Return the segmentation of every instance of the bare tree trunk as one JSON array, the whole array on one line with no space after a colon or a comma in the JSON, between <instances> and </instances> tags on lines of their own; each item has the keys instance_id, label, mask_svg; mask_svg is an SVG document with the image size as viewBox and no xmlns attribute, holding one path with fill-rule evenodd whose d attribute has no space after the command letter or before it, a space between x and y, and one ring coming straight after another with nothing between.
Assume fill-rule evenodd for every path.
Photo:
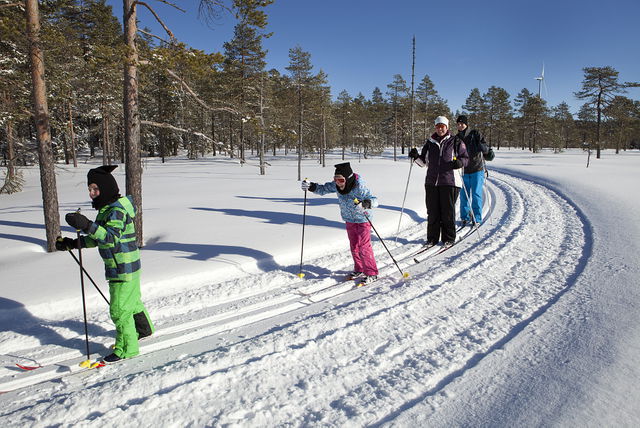
<instances>
[{"instance_id":1,"label":"bare tree trunk","mask_svg":"<svg viewBox=\"0 0 640 428\"><path fill-rule=\"evenodd\" d=\"M212 144L212 155L216 157L216 146L215 142L216 140L215 133L216 135L215 120L215 113L211 112L211 138L214 142L214 144Z\"/></svg>"},{"instance_id":2,"label":"bare tree trunk","mask_svg":"<svg viewBox=\"0 0 640 428\"><path fill-rule=\"evenodd\" d=\"M5 156L5 164L7 168L6 176L3 185L0 186L0 194L4 193L9 194L20 192L23 187L24 181L21 174L16 170L15 163L15 157L14 144L15 144L13 132L13 123L11 120L7 120L5 124L5 128L7 144L7 150ZM5 99L9 98L4 92Z\"/></svg>"},{"instance_id":3,"label":"bare tree trunk","mask_svg":"<svg viewBox=\"0 0 640 428\"><path fill-rule=\"evenodd\" d=\"M412 60L412 66L411 89L411 103L410 122L411 120L410 129L410 144L412 148L415 147L414 140L414 112L415 108L414 97L415 97L414 92L414 87L415 65L415 34L413 37ZM394 161L397 161L396 156L394 151ZM402 149L402 154L404 154L404 143Z\"/></svg>"},{"instance_id":4,"label":"bare tree trunk","mask_svg":"<svg viewBox=\"0 0 640 428\"><path fill-rule=\"evenodd\" d=\"M106 113L105 104L104 102L101 103L102 123L102 130L103 136L102 140L103 161L103 165L111 165L110 158L109 137L108 122L108 118Z\"/></svg>"},{"instance_id":5,"label":"bare tree trunk","mask_svg":"<svg viewBox=\"0 0 640 428\"><path fill-rule=\"evenodd\" d=\"M302 90L299 86L298 90L299 106L298 134L298 175L297 177L298 181L301 181L301 174L302 152L302 146L303 140L302 136L303 124L303 115L302 94Z\"/></svg>"},{"instance_id":6,"label":"bare tree trunk","mask_svg":"<svg viewBox=\"0 0 640 428\"><path fill-rule=\"evenodd\" d=\"M125 149L124 132L123 127L124 129L124 117L120 117L119 124L117 128L117 144L119 148L120 163L124 164L125 162L125 154L126 150Z\"/></svg>"},{"instance_id":7,"label":"bare tree trunk","mask_svg":"<svg viewBox=\"0 0 640 428\"><path fill-rule=\"evenodd\" d=\"M102 127L102 162L103 166L108 164L107 158L108 160L108 143L106 137L106 121L104 117L103 115L101 123Z\"/></svg>"},{"instance_id":8,"label":"bare tree trunk","mask_svg":"<svg viewBox=\"0 0 640 428\"><path fill-rule=\"evenodd\" d=\"M106 151L106 161L107 165L111 165L113 157L111 142L110 137L110 121L109 117L106 112L103 117L104 125L104 142L105 146L104 150Z\"/></svg>"},{"instance_id":9,"label":"bare tree trunk","mask_svg":"<svg viewBox=\"0 0 640 428\"><path fill-rule=\"evenodd\" d=\"M244 138L245 140L244 131L244 118L242 117L240 118L239 127L239 157L242 162L246 161L245 157L245 153Z\"/></svg>"},{"instance_id":10,"label":"bare tree trunk","mask_svg":"<svg viewBox=\"0 0 640 428\"><path fill-rule=\"evenodd\" d=\"M55 168L49 124L49 117L46 94L45 71L42 52L39 39L40 27L38 5L38 0L25 0L26 10L27 34L30 46L31 71L33 90L34 117L37 136L40 174L47 244L47 251L51 252L55 251L55 242L60 233L58 199L56 185Z\"/></svg>"},{"instance_id":11,"label":"bare tree trunk","mask_svg":"<svg viewBox=\"0 0 640 428\"><path fill-rule=\"evenodd\" d=\"M10 120L6 122L7 152L8 161L7 166L7 177L13 177L15 174L15 158L14 147L13 128L13 124Z\"/></svg>"},{"instance_id":12,"label":"bare tree trunk","mask_svg":"<svg viewBox=\"0 0 640 428\"><path fill-rule=\"evenodd\" d=\"M397 107L396 110L394 114L394 151L393 149L394 157L394 162L397 158L397 154L398 138L398 130L397 111Z\"/></svg>"},{"instance_id":13,"label":"bare tree trunk","mask_svg":"<svg viewBox=\"0 0 640 428\"><path fill-rule=\"evenodd\" d=\"M75 141L75 135L73 130L73 126L72 107L70 101L68 105L69 119L68 125L69 131L70 149L74 167L77 168L78 165L77 160L77 155Z\"/></svg>"},{"instance_id":14,"label":"bare tree trunk","mask_svg":"<svg viewBox=\"0 0 640 428\"><path fill-rule=\"evenodd\" d=\"M124 125L126 160L126 193L132 196L137 213L134 220L137 236L137 243L139 247L143 247L142 194L142 171L140 149L140 128L138 98L138 80L137 75L138 53L135 39L137 30L136 14L136 2L132 0L123 0L123 11L124 37L127 50L127 56L124 67Z\"/></svg>"},{"instance_id":15,"label":"bare tree trunk","mask_svg":"<svg viewBox=\"0 0 640 428\"><path fill-rule=\"evenodd\" d=\"M233 141L234 143L233 126L233 119L231 113L229 115L229 154L230 158L234 158L235 157L234 150L234 146Z\"/></svg>"},{"instance_id":16,"label":"bare tree trunk","mask_svg":"<svg viewBox=\"0 0 640 428\"><path fill-rule=\"evenodd\" d=\"M68 133L61 135L61 136L63 143L63 147L65 164L69 166L70 160L70 146ZM61 115L63 118L66 114L66 112L64 102L61 106L62 111Z\"/></svg>"},{"instance_id":17,"label":"bare tree trunk","mask_svg":"<svg viewBox=\"0 0 640 428\"><path fill-rule=\"evenodd\" d=\"M260 129L259 154L260 172L261 176L266 174L265 156L265 133L264 110L264 97L263 99L264 91L263 93L264 85L264 80L262 77L261 81L259 97L260 121L261 128Z\"/></svg>"},{"instance_id":18,"label":"bare tree trunk","mask_svg":"<svg viewBox=\"0 0 640 428\"><path fill-rule=\"evenodd\" d=\"M15 168L15 158L13 128L13 121L10 119L6 121L5 126L7 145L6 163L7 169L7 180L14 176L16 171ZM6 92L3 91L2 94L3 101L7 107L10 103L10 95Z\"/></svg>"},{"instance_id":19,"label":"bare tree trunk","mask_svg":"<svg viewBox=\"0 0 640 428\"><path fill-rule=\"evenodd\" d=\"M323 167L326 167L326 154L327 148L326 127L326 119L324 114L323 112L322 121L322 154L322 158L321 162Z\"/></svg>"}]
</instances>

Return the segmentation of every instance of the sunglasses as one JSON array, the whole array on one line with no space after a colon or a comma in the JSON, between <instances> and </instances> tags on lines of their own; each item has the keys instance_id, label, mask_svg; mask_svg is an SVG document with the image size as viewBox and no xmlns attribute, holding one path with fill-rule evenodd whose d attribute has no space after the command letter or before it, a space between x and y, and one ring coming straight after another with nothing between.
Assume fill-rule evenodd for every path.
<instances>
[{"instance_id":1,"label":"sunglasses","mask_svg":"<svg viewBox=\"0 0 640 428\"><path fill-rule=\"evenodd\" d=\"M346 179L342 177L334 177L334 181L337 183L342 183L346 182Z\"/></svg>"}]
</instances>

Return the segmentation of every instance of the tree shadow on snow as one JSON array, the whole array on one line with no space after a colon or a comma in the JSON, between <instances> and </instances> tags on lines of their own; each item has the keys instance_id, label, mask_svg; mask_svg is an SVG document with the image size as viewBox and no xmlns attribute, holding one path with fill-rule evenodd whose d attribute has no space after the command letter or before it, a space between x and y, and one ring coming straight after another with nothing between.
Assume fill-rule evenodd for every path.
<instances>
[{"instance_id":1,"label":"tree shadow on snow","mask_svg":"<svg viewBox=\"0 0 640 428\"><path fill-rule=\"evenodd\" d=\"M35 316L28 311L22 303L6 298L0 297L0 330L19 334L24 336L36 338L40 346L55 345L65 349L86 351L84 323L79 321L72 320L62 321L49 321ZM89 337L105 335L108 331L99 326L92 324L88 324ZM99 353L103 354L110 350L103 345L90 342L90 349L92 353ZM77 337L69 339L56 332L55 328L63 328L77 333ZM5 354L13 359L19 358L23 364L27 360L23 355ZM19 370L12 365L7 368ZM83 309L78 308L79 313Z\"/></svg>"},{"instance_id":2,"label":"tree shadow on snow","mask_svg":"<svg viewBox=\"0 0 640 428\"><path fill-rule=\"evenodd\" d=\"M231 208L225 209L198 207L192 207L191 209L204 211L219 212L228 215L243 217L248 217L262 219L267 223L279 225L290 224L302 225L303 217L303 213L292 213L272 211L235 209ZM307 215L305 221L307 226L318 226L333 227L342 229L345 227L343 222L328 220L322 217Z\"/></svg>"},{"instance_id":3,"label":"tree shadow on snow","mask_svg":"<svg viewBox=\"0 0 640 428\"><path fill-rule=\"evenodd\" d=\"M16 234L0 233L0 239L5 239L19 241L34 244L46 249L47 245L46 239L42 239L31 236ZM19 228L45 230L44 224L30 223L15 221L0 220L0 226L6 226ZM68 232L75 236L76 232L75 230L69 226L65 226L61 225L61 232Z\"/></svg>"},{"instance_id":4,"label":"tree shadow on snow","mask_svg":"<svg viewBox=\"0 0 640 428\"><path fill-rule=\"evenodd\" d=\"M20 241L37 245L43 248L47 248L47 244L46 240L41 239L33 237L21 235L8 234L0 233L0 239L3 239Z\"/></svg>"},{"instance_id":5,"label":"tree shadow on snow","mask_svg":"<svg viewBox=\"0 0 640 428\"><path fill-rule=\"evenodd\" d=\"M276 269L284 269L284 267L279 265L274 259L272 254L246 247L238 246L199 244L189 244L173 242L153 242L145 245L144 250L158 251L181 252L186 254L181 257L193 260L204 261L216 258L221 262L235 265L239 264L237 261L227 260L223 257L226 255L239 255L249 257L255 259L258 267L265 272Z\"/></svg>"}]
</instances>

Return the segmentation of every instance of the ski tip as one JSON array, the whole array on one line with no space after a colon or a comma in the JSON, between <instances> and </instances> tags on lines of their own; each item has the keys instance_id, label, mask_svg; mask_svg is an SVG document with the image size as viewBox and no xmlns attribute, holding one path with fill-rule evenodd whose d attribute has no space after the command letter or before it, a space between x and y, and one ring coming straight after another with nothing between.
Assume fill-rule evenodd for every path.
<instances>
[{"instance_id":1,"label":"ski tip","mask_svg":"<svg viewBox=\"0 0 640 428\"><path fill-rule=\"evenodd\" d=\"M302 279L305 277L305 274L301 272L301 274L300 272L297 276Z\"/></svg>"},{"instance_id":2,"label":"ski tip","mask_svg":"<svg viewBox=\"0 0 640 428\"><path fill-rule=\"evenodd\" d=\"M78 365L81 367L89 369L92 369L105 366L104 362L100 360L92 361L88 359L88 360L83 361Z\"/></svg>"},{"instance_id":3,"label":"ski tip","mask_svg":"<svg viewBox=\"0 0 640 428\"><path fill-rule=\"evenodd\" d=\"M16 366L21 369L26 371L30 371L35 370L42 367L43 366L30 366L19 364L16 363Z\"/></svg>"},{"instance_id":4,"label":"ski tip","mask_svg":"<svg viewBox=\"0 0 640 428\"><path fill-rule=\"evenodd\" d=\"M79 366L85 368L90 368L91 364L92 364L91 360L87 359L79 363Z\"/></svg>"}]
</instances>

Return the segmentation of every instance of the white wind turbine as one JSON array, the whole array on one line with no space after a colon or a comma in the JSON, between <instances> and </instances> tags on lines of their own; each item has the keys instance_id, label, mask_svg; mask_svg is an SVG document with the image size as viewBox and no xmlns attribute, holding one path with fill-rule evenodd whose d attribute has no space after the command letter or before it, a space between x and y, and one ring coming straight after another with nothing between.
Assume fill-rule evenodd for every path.
<instances>
[{"instance_id":1,"label":"white wind turbine","mask_svg":"<svg viewBox=\"0 0 640 428\"><path fill-rule=\"evenodd\" d=\"M539 77L535 77L535 80L538 80L539 84L539 88L538 95L540 99L541 97L541 88L543 84L545 88L545 93L548 98L548 93L546 85L544 82L544 62L542 66L542 71L540 76Z\"/></svg>"}]
</instances>

